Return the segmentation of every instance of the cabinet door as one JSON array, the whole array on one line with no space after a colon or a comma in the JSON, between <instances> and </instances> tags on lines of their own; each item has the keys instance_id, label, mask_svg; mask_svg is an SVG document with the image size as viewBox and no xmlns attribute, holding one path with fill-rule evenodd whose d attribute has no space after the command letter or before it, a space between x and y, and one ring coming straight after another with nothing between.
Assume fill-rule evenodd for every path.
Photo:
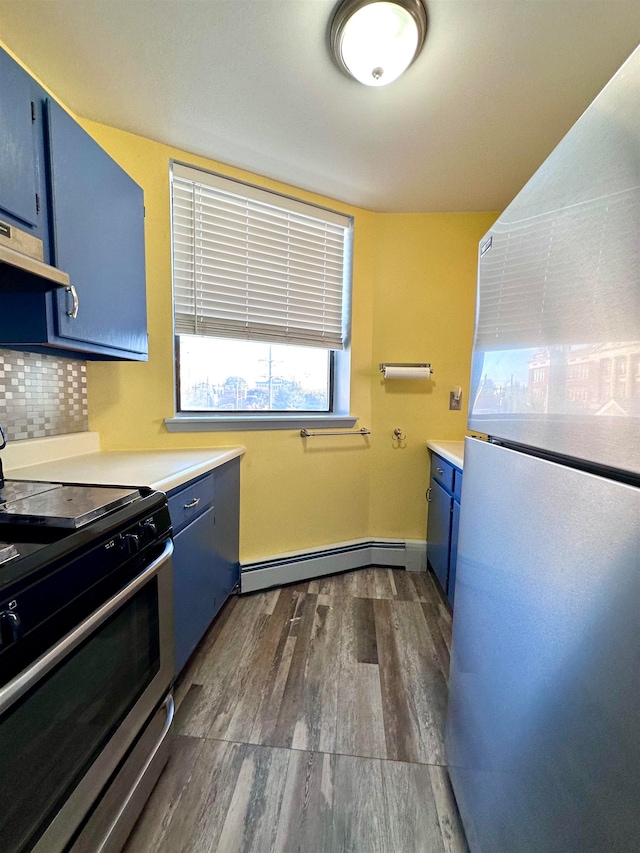
<instances>
[{"instance_id":1,"label":"cabinet door","mask_svg":"<svg viewBox=\"0 0 640 853\"><path fill-rule=\"evenodd\" d=\"M449 561L452 498L439 484L432 476L430 486L430 500L428 514L427 555L428 561L437 577L444 592L447 593Z\"/></svg>"},{"instance_id":2,"label":"cabinet door","mask_svg":"<svg viewBox=\"0 0 640 853\"><path fill-rule=\"evenodd\" d=\"M36 195L39 190L35 129L35 111L32 116L32 78L6 52L0 49L0 216L7 215L34 227L38 221Z\"/></svg>"},{"instance_id":3,"label":"cabinet door","mask_svg":"<svg viewBox=\"0 0 640 853\"><path fill-rule=\"evenodd\" d=\"M449 602L453 609L455 594L455 584L457 559L458 537L460 514L460 504L454 500L452 510L451 534L450 541L450 549L449 572L447 595Z\"/></svg>"},{"instance_id":4,"label":"cabinet door","mask_svg":"<svg viewBox=\"0 0 640 853\"><path fill-rule=\"evenodd\" d=\"M222 602L222 597L216 575L214 554L215 544L214 507L210 509L174 537L173 573L174 577L174 608L176 673L179 673L209 626Z\"/></svg>"},{"instance_id":5,"label":"cabinet door","mask_svg":"<svg viewBox=\"0 0 640 853\"><path fill-rule=\"evenodd\" d=\"M239 552L239 516L240 494L240 459L234 459L215 469L216 519L216 575L225 599L239 580L240 575Z\"/></svg>"},{"instance_id":6,"label":"cabinet door","mask_svg":"<svg viewBox=\"0 0 640 853\"><path fill-rule=\"evenodd\" d=\"M144 241L144 210L142 190L111 158L56 102L49 100L47 108L52 232L52 252L55 265L68 272L78 297L77 317L70 316L73 306L70 294L63 291L57 294L56 334L62 339L98 345L143 354L147 352Z\"/></svg>"}]
</instances>

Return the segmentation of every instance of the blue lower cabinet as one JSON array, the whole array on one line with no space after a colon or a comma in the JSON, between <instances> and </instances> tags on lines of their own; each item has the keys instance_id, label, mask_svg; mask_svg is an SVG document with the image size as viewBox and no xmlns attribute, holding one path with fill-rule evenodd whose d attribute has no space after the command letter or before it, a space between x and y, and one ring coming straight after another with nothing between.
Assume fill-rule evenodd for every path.
<instances>
[{"instance_id":1,"label":"blue lower cabinet","mask_svg":"<svg viewBox=\"0 0 640 853\"><path fill-rule=\"evenodd\" d=\"M239 459L235 459L192 481L169 494L169 507L174 533L173 573L174 577L174 612L176 675L181 671L239 579L239 500L240 494Z\"/></svg>"},{"instance_id":2,"label":"blue lower cabinet","mask_svg":"<svg viewBox=\"0 0 640 853\"><path fill-rule=\"evenodd\" d=\"M449 569L447 593L447 597L452 607L454 606L456 570L457 560L458 536L460 517L460 503L455 499L452 508L452 516Z\"/></svg>"},{"instance_id":3,"label":"blue lower cabinet","mask_svg":"<svg viewBox=\"0 0 640 853\"><path fill-rule=\"evenodd\" d=\"M428 495L429 504L427 538L427 560L451 606L454 605L458 534L460 511L460 498L462 482L462 472L440 457L433 453L432 457L430 485Z\"/></svg>"},{"instance_id":4,"label":"blue lower cabinet","mask_svg":"<svg viewBox=\"0 0 640 853\"><path fill-rule=\"evenodd\" d=\"M443 590L446 595L448 580L450 544L451 508L451 497L439 483L432 479L430 490L428 540L428 560L433 571L438 579Z\"/></svg>"},{"instance_id":5,"label":"blue lower cabinet","mask_svg":"<svg viewBox=\"0 0 640 853\"><path fill-rule=\"evenodd\" d=\"M215 550L216 574L225 599L234 587L239 583L240 577L239 546L240 479L240 459L237 458L215 469L216 509L216 537Z\"/></svg>"},{"instance_id":6,"label":"blue lower cabinet","mask_svg":"<svg viewBox=\"0 0 640 853\"><path fill-rule=\"evenodd\" d=\"M174 575L174 612L176 673L182 669L206 631L222 603L222 591L217 582L214 562L215 546L215 508L211 507L195 522L186 527L174 537L173 571Z\"/></svg>"}]
</instances>

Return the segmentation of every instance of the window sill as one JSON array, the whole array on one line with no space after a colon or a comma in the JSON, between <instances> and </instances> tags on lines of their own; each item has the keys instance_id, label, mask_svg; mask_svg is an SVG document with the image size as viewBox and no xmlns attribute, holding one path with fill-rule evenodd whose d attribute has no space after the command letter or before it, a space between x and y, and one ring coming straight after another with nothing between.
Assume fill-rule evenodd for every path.
<instances>
[{"instance_id":1,"label":"window sill","mask_svg":"<svg viewBox=\"0 0 640 853\"><path fill-rule=\"evenodd\" d=\"M352 428L358 420L358 416L336 415L309 415L292 413L280 415L269 414L265 415L216 415L212 414L182 415L165 419L164 423L169 432L205 432L228 431L285 430L308 428L319 429Z\"/></svg>"}]
</instances>

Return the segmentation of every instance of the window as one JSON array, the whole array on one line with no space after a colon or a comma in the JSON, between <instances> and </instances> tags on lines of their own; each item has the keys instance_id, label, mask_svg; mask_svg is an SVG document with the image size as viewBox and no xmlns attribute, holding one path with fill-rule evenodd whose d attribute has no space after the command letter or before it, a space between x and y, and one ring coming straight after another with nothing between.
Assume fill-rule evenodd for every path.
<instances>
[{"instance_id":1,"label":"window","mask_svg":"<svg viewBox=\"0 0 640 853\"><path fill-rule=\"evenodd\" d=\"M193 168L174 163L172 181L172 214L174 310L178 412L257 418L275 414L313 413L331 416L343 414L345 376L348 372L349 298L352 221L350 217Z\"/></svg>"}]
</instances>

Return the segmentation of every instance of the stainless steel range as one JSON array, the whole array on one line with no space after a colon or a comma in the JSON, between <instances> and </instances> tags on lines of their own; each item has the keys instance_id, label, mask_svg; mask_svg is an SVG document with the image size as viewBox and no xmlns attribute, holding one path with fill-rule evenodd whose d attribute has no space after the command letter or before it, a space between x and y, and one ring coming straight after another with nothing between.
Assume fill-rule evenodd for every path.
<instances>
[{"instance_id":1,"label":"stainless steel range","mask_svg":"<svg viewBox=\"0 0 640 853\"><path fill-rule=\"evenodd\" d=\"M120 850L167 759L173 706L170 690L174 669L170 522L165 495L146 489L126 489L0 480L0 849L5 853L113 853Z\"/></svg>"}]
</instances>

